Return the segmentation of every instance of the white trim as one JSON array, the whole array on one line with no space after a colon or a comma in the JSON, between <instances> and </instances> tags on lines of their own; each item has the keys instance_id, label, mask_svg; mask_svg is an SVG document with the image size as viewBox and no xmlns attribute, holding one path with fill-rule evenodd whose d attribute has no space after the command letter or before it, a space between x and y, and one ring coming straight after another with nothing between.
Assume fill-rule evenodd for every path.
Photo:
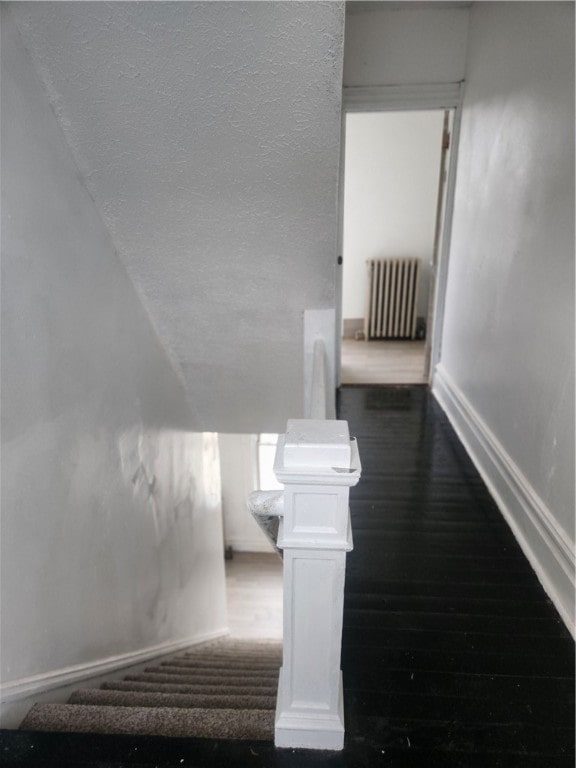
<instances>
[{"instance_id":1,"label":"white trim","mask_svg":"<svg viewBox=\"0 0 576 768\"><path fill-rule=\"evenodd\" d=\"M433 394L445 412L525 554L572 635L576 637L574 610L575 578L574 545L566 531L559 525L551 512L503 446L441 364L436 367Z\"/></svg>"},{"instance_id":2,"label":"white trim","mask_svg":"<svg viewBox=\"0 0 576 768\"><path fill-rule=\"evenodd\" d=\"M228 627L175 641L166 642L137 651L117 655L44 673L7 682L0 685L0 701L7 702L65 686L93 677L105 675L124 667L128 667L151 660L156 657L180 651L185 648L229 635Z\"/></svg>"},{"instance_id":3,"label":"white trim","mask_svg":"<svg viewBox=\"0 0 576 768\"><path fill-rule=\"evenodd\" d=\"M335 419L335 384L336 378L335 371L336 363L335 359L336 341L336 312L334 308L317 310L309 309L304 311L303 328L304 340L304 358L303 362L304 378L304 417L309 419L310 415L313 386L314 362L315 355L314 350L316 340L320 339L324 342L325 359L326 418Z\"/></svg>"},{"instance_id":4,"label":"white trim","mask_svg":"<svg viewBox=\"0 0 576 768\"><path fill-rule=\"evenodd\" d=\"M346 109L343 102L341 113L341 121L338 187L338 221L337 244L337 258L335 268L335 288L336 292L335 299L335 386L338 390L341 385L341 377L343 309L343 238L344 216L344 191L345 163L346 131Z\"/></svg>"},{"instance_id":5,"label":"white trim","mask_svg":"<svg viewBox=\"0 0 576 768\"><path fill-rule=\"evenodd\" d=\"M342 672L340 673L338 695L337 711L330 713L308 711L304 713L300 712L293 713L283 708L282 703L282 690L287 684L285 677L284 668L280 668L275 719L275 736L274 743L276 748L298 748L340 751L344 748L344 710Z\"/></svg>"},{"instance_id":6,"label":"white trim","mask_svg":"<svg viewBox=\"0 0 576 768\"><path fill-rule=\"evenodd\" d=\"M464 93L464 85L462 84L460 90L460 103L454 109L451 134L446 192L446 199L444 209L440 251L436 268L435 302L434 300L432 335L430 346L430 358L428 374L429 384L432 385L434 372L441 359L441 349L443 330L447 288L455 197L456 191L457 169L462 113L462 101Z\"/></svg>"},{"instance_id":7,"label":"white trim","mask_svg":"<svg viewBox=\"0 0 576 768\"><path fill-rule=\"evenodd\" d=\"M371 86L348 86L343 88L343 111L350 112L395 111L439 109L454 109L461 105L462 82L448 83L405 85Z\"/></svg>"}]
</instances>

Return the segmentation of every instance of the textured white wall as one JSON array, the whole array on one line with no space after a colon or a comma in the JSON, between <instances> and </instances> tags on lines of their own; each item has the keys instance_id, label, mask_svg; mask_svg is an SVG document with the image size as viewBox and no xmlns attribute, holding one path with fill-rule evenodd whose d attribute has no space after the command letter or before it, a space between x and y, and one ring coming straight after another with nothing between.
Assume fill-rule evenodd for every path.
<instances>
[{"instance_id":1,"label":"textured white wall","mask_svg":"<svg viewBox=\"0 0 576 768\"><path fill-rule=\"evenodd\" d=\"M344 86L399 85L451 82L463 80L465 73L466 47L469 9L464 7L434 8L435 3L429 3L430 8L423 8L421 3L406 3L402 6L396 3L373 3L359 3L360 10L356 10L353 3L349 3L346 16L346 32L344 66Z\"/></svg>"},{"instance_id":2,"label":"textured white wall","mask_svg":"<svg viewBox=\"0 0 576 768\"><path fill-rule=\"evenodd\" d=\"M224 530L224 539L226 546L231 545L235 551L264 552L274 551L268 540L250 513L247 506L248 495L257 488L257 435L247 434L221 434L218 437L220 452Z\"/></svg>"},{"instance_id":3,"label":"textured white wall","mask_svg":"<svg viewBox=\"0 0 576 768\"><path fill-rule=\"evenodd\" d=\"M60 3L14 3L17 20L84 179L160 337L183 376L197 428L228 432L282 432L287 419L302 415L303 310L334 307L342 53L344 16L343 3L232 2Z\"/></svg>"},{"instance_id":4,"label":"textured white wall","mask_svg":"<svg viewBox=\"0 0 576 768\"><path fill-rule=\"evenodd\" d=\"M471 17L468 64L441 363L501 447L506 461L515 464L535 494L534 503L566 542L574 541L574 31L574 5L567 3L477 3Z\"/></svg>"},{"instance_id":5,"label":"textured white wall","mask_svg":"<svg viewBox=\"0 0 576 768\"><path fill-rule=\"evenodd\" d=\"M10 14L2 7L2 425L1 678L4 684L181 639L199 637L222 629L226 624L218 454L216 435L186 432L193 423L181 384L164 353L78 173L45 94L22 45Z\"/></svg>"},{"instance_id":6,"label":"textured white wall","mask_svg":"<svg viewBox=\"0 0 576 768\"><path fill-rule=\"evenodd\" d=\"M421 274L418 315L427 317L429 281L429 264L432 260L443 120L443 111L399 113L349 113L346 120L343 293L343 318L360 318L365 316L366 284L366 259L389 257L418 257L421 261Z\"/></svg>"}]
</instances>

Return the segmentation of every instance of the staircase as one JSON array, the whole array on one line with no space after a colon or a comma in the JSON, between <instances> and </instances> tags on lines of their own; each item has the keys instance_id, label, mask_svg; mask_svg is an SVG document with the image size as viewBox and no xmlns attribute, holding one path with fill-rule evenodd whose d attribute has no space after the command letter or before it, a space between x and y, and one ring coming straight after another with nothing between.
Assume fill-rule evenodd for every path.
<instances>
[{"instance_id":1,"label":"staircase","mask_svg":"<svg viewBox=\"0 0 576 768\"><path fill-rule=\"evenodd\" d=\"M193 648L155 666L147 667L143 673L126 675L122 680L104 683L100 688L79 689L72 694L67 703L51 703L35 704L20 725L20 730L34 731L84 732L88 733L263 740L273 741L274 735L274 714L281 654L281 643L228 640Z\"/></svg>"}]
</instances>

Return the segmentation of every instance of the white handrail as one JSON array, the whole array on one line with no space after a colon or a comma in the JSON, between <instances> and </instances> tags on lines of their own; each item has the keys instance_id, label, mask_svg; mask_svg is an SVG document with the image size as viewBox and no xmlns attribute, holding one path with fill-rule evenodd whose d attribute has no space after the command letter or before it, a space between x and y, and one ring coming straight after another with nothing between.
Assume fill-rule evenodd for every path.
<instances>
[{"instance_id":1,"label":"white handrail","mask_svg":"<svg viewBox=\"0 0 576 768\"><path fill-rule=\"evenodd\" d=\"M314 343L313 354L312 377L310 399L310 412L306 416L311 419L335 419L335 414L334 397L329 395L326 358L326 351L323 339L317 338Z\"/></svg>"},{"instance_id":2,"label":"white handrail","mask_svg":"<svg viewBox=\"0 0 576 768\"><path fill-rule=\"evenodd\" d=\"M284 504L284 491L255 491L249 494L248 501L248 507L251 514L278 554L282 557L282 553L277 545L279 525L279 520L283 516Z\"/></svg>"},{"instance_id":3,"label":"white handrail","mask_svg":"<svg viewBox=\"0 0 576 768\"><path fill-rule=\"evenodd\" d=\"M335 419L336 365L336 345L335 341L336 325L335 311L331 309L320 309L318 310L305 310L303 320L303 397L304 405L303 412L304 418Z\"/></svg>"}]
</instances>

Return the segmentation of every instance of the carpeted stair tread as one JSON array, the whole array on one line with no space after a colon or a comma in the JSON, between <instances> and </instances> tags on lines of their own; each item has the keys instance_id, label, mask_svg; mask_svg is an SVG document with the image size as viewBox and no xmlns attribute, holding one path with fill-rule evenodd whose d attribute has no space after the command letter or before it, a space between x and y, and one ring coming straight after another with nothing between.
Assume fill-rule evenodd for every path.
<instances>
[{"instance_id":1,"label":"carpeted stair tread","mask_svg":"<svg viewBox=\"0 0 576 768\"><path fill-rule=\"evenodd\" d=\"M101 688L105 690L112 690L135 691L177 693L200 695L223 695L221 686L207 686L195 685L191 683L187 684L152 682L121 680L123 681L111 681L103 683ZM277 690L277 685L267 687L252 687L248 686L234 687L226 687L226 693L233 695L243 695L252 697L257 696L276 696Z\"/></svg>"},{"instance_id":2,"label":"carpeted stair tread","mask_svg":"<svg viewBox=\"0 0 576 768\"><path fill-rule=\"evenodd\" d=\"M171 674L185 676L189 677L192 676L199 678L211 678L222 681L224 683L231 678L235 678L247 680L255 678L266 680L277 680L279 672L279 668L253 671L247 670L237 670L236 667L216 670L203 668L199 669L169 665L150 666L144 669L144 673L163 674Z\"/></svg>"},{"instance_id":3,"label":"carpeted stair tread","mask_svg":"<svg viewBox=\"0 0 576 768\"><path fill-rule=\"evenodd\" d=\"M209 709L213 708L228 709L274 709L276 704L275 696L253 696L226 694L207 696L208 695L155 692L129 691L98 689L80 689L72 694L68 700L69 704L80 704L143 707L161 707L198 708Z\"/></svg>"},{"instance_id":4,"label":"carpeted stair tread","mask_svg":"<svg viewBox=\"0 0 576 768\"><path fill-rule=\"evenodd\" d=\"M102 733L184 737L272 740L274 731L274 712L270 710L157 708L151 707L124 707L72 704L35 704L20 726L21 730Z\"/></svg>"},{"instance_id":5,"label":"carpeted stair tread","mask_svg":"<svg viewBox=\"0 0 576 768\"><path fill-rule=\"evenodd\" d=\"M282 659L282 653L271 653L250 655L239 653L221 653L201 654L188 652L181 654L180 657L187 660L205 659L205 660L217 662L235 661L243 663L254 663L258 664L267 663L279 663Z\"/></svg>"},{"instance_id":6,"label":"carpeted stair tread","mask_svg":"<svg viewBox=\"0 0 576 768\"><path fill-rule=\"evenodd\" d=\"M276 679L243 678L241 677L210 677L202 676L184 675L161 673L150 673L146 672L141 674L128 675L123 678L129 681L154 682L176 682L185 683L215 687L228 687L235 688L247 686L253 687L271 687L276 681Z\"/></svg>"},{"instance_id":7,"label":"carpeted stair tread","mask_svg":"<svg viewBox=\"0 0 576 768\"><path fill-rule=\"evenodd\" d=\"M195 649L179 653L171 658L172 661L178 660L184 663L215 664L221 665L222 664L234 663L239 665L253 667L268 666L282 663L282 650L278 649L273 651L260 651L256 653L248 653L241 650L225 649L220 650L208 649L202 652Z\"/></svg>"},{"instance_id":8,"label":"carpeted stair tread","mask_svg":"<svg viewBox=\"0 0 576 768\"><path fill-rule=\"evenodd\" d=\"M280 647L263 648L253 651L244 650L240 648L229 647L223 648L211 648L204 651L197 649L193 649L183 652L182 655L189 657L220 658L228 658L232 656L238 658L249 660L263 659L264 660L277 659L281 658L282 652Z\"/></svg>"},{"instance_id":9,"label":"carpeted stair tread","mask_svg":"<svg viewBox=\"0 0 576 768\"><path fill-rule=\"evenodd\" d=\"M224 670L229 670L231 665L231 660L225 660L209 661L201 659L195 660L178 658L162 662L159 666L174 666L183 667L196 670L213 670L217 671ZM271 670L278 671L281 664L281 660L268 662L251 662L233 661L234 669L240 671L247 671L253 673L261 671L264 672Z\"/></svg>"},{"instance_id":10,"label":"carpeted stair tread","mask_svg":"<svg viewBox=\"0 0 576 768\"><path fill-rule=\"evenodd\" d=\"M282 661L281 648L277 642L218 641L188 649L174 656L157 660L156 665L125 675L124 680L113 680L103 683L99 689L81 689L72 694L66 704L35 704L20 725L21 730L51 731L237 739L273 739L278 677Z\"/></svg>"},{"instance_id":11,"label":"carpeted stair tread","mask_svg":"<svg viewBox=\"0 0 576 768\"><path fill-rule=\"evenodd\" d=\"M202 651L215 649L232 650L242 650L253 653L263 649L270 649L277 650L281 649L282 644L279 640L273 639L235 639L226 637L200 645L194 645L188 650Z\"/></svg>"},{"instance_id":12,"label":"carpeted stair tread","mask_svg":"<svg viewBox=\"0 0 576 768\"><path fill-rule=\"evenodd\" d=\"M182 655L190 656L223 657L232 655L248 659L265 658L276 658L282 655L282 649L278 646L263 647L251 650L240 647L232 646L223 646L219 647L211 647L203 650L199 648L192 648L182 652Z\"/></svg>"},{"instance_id":13,"label":"carpeted stair tread","mask_svg":"<svg viewBox=\"0 0 576 768\"><path fill-rule=\"evenodd\" d=\"M259 657L252 659L235 654L211 656L197 656L193 654L185 654L178 657L178 660L190 663L200 662L207 665L214 664L220 665L225 664L235 664L253 667L265 667L282 664L282 654L276 655L265 658Z\"/></svg>"}]
</instances>

